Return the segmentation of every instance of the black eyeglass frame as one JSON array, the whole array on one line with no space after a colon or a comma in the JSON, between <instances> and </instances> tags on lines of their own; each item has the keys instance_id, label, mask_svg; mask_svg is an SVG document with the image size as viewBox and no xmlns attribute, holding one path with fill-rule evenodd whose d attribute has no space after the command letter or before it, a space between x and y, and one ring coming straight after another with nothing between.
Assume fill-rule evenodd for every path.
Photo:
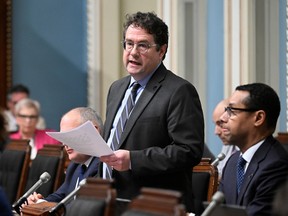
<instances>
[{"instance_id":1,"label":"black eyeglass frame","mask_svg":"<svg viewBox=\"0 0 288 216\"><path fill-rule=\"evenodd\" d=\"M121 41L123 48L125 51L130 52L134 49L134 48L136 44L136 50L142 54L143 54L147 53L149 49L155 46L158 46L158 44L150 44L147 42L143 42L135 43L131 41L127 40L129 41L123 40L125 41ZM133 44L133 48L132 46L130 50L129 48L128 50L127 45L126 43L128 42ZM143 45L147 46L143 51ZM141 47L142 44L142 49Z\"/></svg>"},{"instance_id":2,"label":"black eyeglass frame","mask_svg":"<svg viewBox=\"0 0 288 216\"><path fill-rule=\"evenodd\" d=\"M22 119L28 119L26 118L33 120L35 120L39 118L39 116L37 115L27 115L17 114L17 118L18 117Z\"/></svg>"},{"instance_id":3,"label":"black eyeglass frame","mask_svg":"<svg viewBox=\"0 0 288 216\"><path fill-rule=\"evenodd\" d=\"M229 106L225 107L225 112L227 112L230 117L233 113L234 114L233 110L247 112L255 112L260 110L261 109L251 108L239 108Z\"/></svg>"}]
</instances>

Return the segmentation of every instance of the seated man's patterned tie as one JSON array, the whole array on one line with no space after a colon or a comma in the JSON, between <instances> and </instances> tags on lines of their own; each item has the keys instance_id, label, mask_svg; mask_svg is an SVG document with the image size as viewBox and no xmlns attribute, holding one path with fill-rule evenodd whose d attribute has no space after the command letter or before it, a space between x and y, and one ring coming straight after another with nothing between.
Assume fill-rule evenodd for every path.
<instances>
[{"instance_id":1,"label":"seated man's patterned tie","mask_svg":"<svg viewBox=\"0 0 288 216\"><path fill-rule=\"evenodd\" d=\"M239 194L243 180L244 180L245 168L246 160L241 156L240 156L237 163L237 193Z\"/></svg>"}]
</instances>

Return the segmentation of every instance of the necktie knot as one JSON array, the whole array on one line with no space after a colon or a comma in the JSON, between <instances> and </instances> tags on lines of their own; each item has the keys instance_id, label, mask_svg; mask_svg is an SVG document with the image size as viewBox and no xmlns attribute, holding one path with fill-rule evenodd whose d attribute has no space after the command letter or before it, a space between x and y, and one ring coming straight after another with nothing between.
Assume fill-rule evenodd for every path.
<instances>
[{"instance_id":1,"label":"necktie knot","mask_svg":"<svg viewBox=\"0 0 288 216\"><path fill-rule=\"evenodd\" d=\"M133 85L131 92L133 101L134 103L137 95L137 91L141 85L139 83L135 82Z\"/></svg>"},{"instance_id":2,"label":"necktie knot","mask_svg":"<svg viewBox=\"0 0 288 216\"><path fill-rule=\"evenodd\" d=\"M244 167L246 163L246 161L241 155L238 160L238 164L240 167Z\"/></svg>"},{"instance_id":3,"label":"necktie knot","mask_svg":"<svg viewBox=\"0 0 288 216\"><path fill-rule=\"evenodd\" d=\"M87 168L86 165L82 164L81 167L81 173L83 176Z\"/></svg>"}]
</instances>

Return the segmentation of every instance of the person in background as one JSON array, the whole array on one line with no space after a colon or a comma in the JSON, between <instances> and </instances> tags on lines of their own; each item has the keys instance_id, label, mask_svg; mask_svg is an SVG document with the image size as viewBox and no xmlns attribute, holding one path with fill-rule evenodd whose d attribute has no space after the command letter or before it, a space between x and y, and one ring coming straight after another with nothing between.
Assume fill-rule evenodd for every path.
<instances>
[{"instance_id":1,"label":"person in background","mask_svg":"<svg viewBox=\"0 0 288 216\"><path fill-rule=\"evenodd\" d=\"M225 154L225 158L221 161L219 163L217 166L219 175L219 180L221 177L223 168L230 157L233 154L238 150L239 150L237 146L229 144L227 139L222 129L222 125L223 123L220 118L223 113L225 112L225 108L228 104L228 99L224 99L217 104L213 112L213 116L212 118L215 125L215 128L214 133L219 137L223 144L221 151L221 152Z\"/></svg>"},{"instance_id":2,"label":"person in background","mask_svg":"<svg viewBox=\"0 0 288 216\"><path fill-rule=\"evenodd\" d=\"M12 212L11 205L9 202L7 197L2 187L0 185L0 215L3 216L12 216ZM7 143L8 134L6 130L6 121L3 112L4 111L0 109L0 154L1 154Z\"/></svg>"},{"instance_id":3,"label":"person in background","mask_svg":"<svg viewBox=\"0 0 288 216\"><path fill-rule=\"evenodd\" d=\"M49 195L43 200L43 196L40 194L34 193L28 197L28 204L36 203L42 201L59 202L63 199L77 187L80 181L79 178L79 174L83 165L87 168L84 174L84 178L97 176L96 175L98 171L99 162L98 158L87 155L82 154L74 150L68 146L64 144L66 150L69 157L71 161L67 169L64 183L61 185L57 191ZM100 134L102 135L103 129L103 124L101 119L97 112L90 108L83 107L79 107L71 110L64 115L61 120L60 125L60 131L63 132L71 130L79 126L88 121L91 121ZM81 143L78 144L81 145Z\"/></svg>"},{"instance_id":4,"label":"person in background","mask_svg":"<svg viewBox=\"0 0 288 216\"><path fill-rule=\"evenodd\" d=\"M183 194L183 201L188 212L193 212L192 168L199 163L203 155L204 141L204 122L201 104L197 91L191 83L177 76L166 68L163 63L168 47L168 27L155 13L151 12L146 13L138 12L131 15L127 15L123 33L123 63L129 75L113 83L110 88L107 99L106 120L104 126L104 138L109 146L114 150L114 154L100 157L101 165L101 178L114 178L117 191L117 196L123 200L130 200L139 194L142 187L150 187L167 189L179 191ZM122 207L118 206L117 213L119 214L126 209L124 201ZM131 112L127 113L130 102L135 105Z\"/></svg>"},{"instance_id":5,"label":"person in background","mask_svg":"<svg viewBox=\"0 0 288 216\"><path fill-rule=\"evenodd\" d=\"M30 94L29 88L21 84L19 84L14 86L9 90L7 97L7 104L8 110L6 110L5 109L4 114L7 120L8 125L7 126L7 130L10 132L14 132L18 130L18 126L17 124L15 110L15 106L20 100L25 98L29 98ZM46 127L45 121L43 117L39 116L38 120L37 125L36 124L37 129L45 129Z\"/></svg>"},{"instance_id":6,"label":"person in background","mask_svg":"<svg viewBox=\"0 0 288 216\"><path fill-rule=\"evenodd\" d=\"M288 154L280 143L273 137L280 111L280 101L276 92L268 85L261 83L250 83L252 84L241 85L237 87L232 95L229 99L225 111L220 118L222 122L222 130L227 140L227 142L236 146L240 149L230 157L223 170L219 188L224 194L226 204L245 206L248 216L257 216L255 215L267 216L272 214L272 205L275 193L279 186L287 180L288 168Z\"/></svg>"},{"instance_id":7,"label":"person in background","mask_svg":"<svg viewBox=\"0 0 288 216\"><path fill-rule=\"evenodd\" d=\"M36 156L38 150L44 147L44 144L59 144L61 143L46 134L47 131L54 131L50 129L40 130L36 128L37 123L40 113L39 103L36 101L29 98L24 98L16 104L15 109L16 120L18 125L19 125L19 130L13 133L10 133L10 138L13 139L28 139L30 140L31 152L31 157L32 161Z\"/></svg>"}]
</instances>

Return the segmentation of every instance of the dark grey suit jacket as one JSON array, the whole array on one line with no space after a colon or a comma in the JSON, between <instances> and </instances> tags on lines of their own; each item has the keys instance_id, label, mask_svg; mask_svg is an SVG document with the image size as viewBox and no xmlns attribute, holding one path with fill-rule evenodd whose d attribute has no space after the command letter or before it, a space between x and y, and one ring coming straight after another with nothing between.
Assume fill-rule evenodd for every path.
<instances>
[{"instance_id":1,"label":"dark grey suit jacket","mask_svg":"<svg viewBox=\"0 0 288 216\"><path fill-rule=\"evenodd\" d=\"M192 211L192 167L198 164L201 159L203 153L204 139L204 123L202 109L198 94L196 90L192 84L169 71L161 64L149 81L137 102L133 111L127 123L120 140L120 149L125 149L130 151L131 163L132 170L123 172L113 171L113 176L117 190L118 197L127 199L131 199L139 194L140 187L153 187L177 190L183 193L186 206L188 211ZM107 104L106 120L104 128L104 139L108 140L113 121L130 81L130 75L113 83L110 88L108 95Z\"/></svg>"},{"instance_id":2,"label":"dark grey suit jacket","mask_svg":"<svg viewBox=\"0 0 288 216\"><path fill-rule=\"evenodd\" d=\"M237 152L231 156L223 170L222 178L220 185L219 190L224 192L226 203L244 206L247 206L247 212L249 216L256 215L267 216L272 214L272 203L275 191L282 183L286 181L288 170L288 154L278 141L271 136L269 136L255 153L246 171L243 183L238 198L236 191L236 170L237 162L240 152Z\"/></svg>"}]
</instances>

